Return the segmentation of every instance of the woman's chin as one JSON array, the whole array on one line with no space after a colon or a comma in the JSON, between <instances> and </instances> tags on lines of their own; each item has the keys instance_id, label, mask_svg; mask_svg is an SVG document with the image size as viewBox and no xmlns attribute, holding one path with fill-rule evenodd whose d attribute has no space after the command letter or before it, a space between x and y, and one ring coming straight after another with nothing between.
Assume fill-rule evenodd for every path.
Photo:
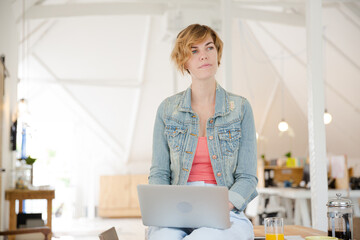
<instances>
[{"instance_id":1,"label":"woman's chin","mask_svg":"<svg viewBox=\"0 0 360 240\"><path fill-rule=\"evenodd\" d=\"M214 80L215 78L215 74L198 74L200 75L192 76L193 81L194 80L196 80L194 79L201 81Z\"/></svg>"}]
</instances>

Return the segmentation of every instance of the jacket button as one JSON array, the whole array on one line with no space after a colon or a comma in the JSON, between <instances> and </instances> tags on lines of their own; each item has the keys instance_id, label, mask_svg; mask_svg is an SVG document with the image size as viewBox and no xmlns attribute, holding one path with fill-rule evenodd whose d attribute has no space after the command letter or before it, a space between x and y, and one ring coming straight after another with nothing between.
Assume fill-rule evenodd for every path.
<instances>
[{"instance_id":1,"label":"jacket button","mask_svg":"<svg viewBox=\"0 0 360 240\"><path fill-rule=\"evenodd\" d=\"M213 159L217 159L217 156L215 155L212 156Z\"/></svg>"},{"instance_id":2,"label":"jacket button","mask_svg":"<svg viewBox=\"0 0 360 240\"><path fill-rule=\"evenodd\" d=\"M220 171L219 173L218 171L217 176L220 177L221 175Z\"/></svg>"},{"instance_id":3,"label":"jacket button","mask_svg":"<svg viewBox=\"0 0 360 240\"><path fill-rule=\"evenodd\" d=\"M209 136L209 139L212 140L213 140L213 136Z\"/></svg>"},{"instance_id":4,"label":"jacket button","mask_svg":"<svg viewBox=\"0 0 360 240\"><path fill-rule=\"evenodd\" d=\"M212 124L213 123L213 119L212 118L209 122Z\"/></svg>"}]
</instances>

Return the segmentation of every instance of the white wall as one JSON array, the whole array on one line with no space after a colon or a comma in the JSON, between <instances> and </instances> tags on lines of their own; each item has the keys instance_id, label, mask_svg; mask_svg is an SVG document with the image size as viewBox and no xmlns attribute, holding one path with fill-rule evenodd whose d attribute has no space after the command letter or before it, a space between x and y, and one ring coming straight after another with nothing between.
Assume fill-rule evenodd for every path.
<instances>
[{"instance_id":1,"label":"white wall","mask_svg":"<svg viewBox=\"0 0 360 240\"><path fill-rule=\"evenodd\" d=\"M10 150L10 128L12 120L11 118L15 108L17 100L17 84L18 54L18 43L19 41L18 34L11 6L11 0L2 0L0 3L0 54L4 54L6 58L6 62L5 63L10 75L11 76L5 79L5 90L3 110L4 114L3 125L1 129L2 145L2 156L1 156L3 168L5 168L6 172L3 177L1 199L4 199L4 189L10 186L12 162L12 153ZM0 228L2 229L6 228L8 203L1 202L0 211Z\"/></svg>"}]
</instances>

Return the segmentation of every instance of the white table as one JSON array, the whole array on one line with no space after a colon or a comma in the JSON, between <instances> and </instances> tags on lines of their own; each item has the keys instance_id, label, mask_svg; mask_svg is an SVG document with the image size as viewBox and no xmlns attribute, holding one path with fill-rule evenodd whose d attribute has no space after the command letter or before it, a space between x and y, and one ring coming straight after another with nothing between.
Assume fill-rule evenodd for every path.
<instances>
[{"instance_id":1,"label":"white table","mask_svg":"<svg viewBox=\"0 0 360 240\"><path fill-rule=\"evenodd\" d=\"M273 195L284 198L287 210L292 217L292 200L294 200L294 225L302 225L307 227L311 227L310 209L311 209L309 202L311 198L311 191L308 189L286 188L258 188L259 198L264 197L267 195ZM336 193L341 193L342 197L350 199L354 205L354 216L360 217L360 211L358 199L360 198L360 190L350 190L348 195L348 190L328 189L328 195L329 199L336 197Z\"/></svg>"}]
</instances>

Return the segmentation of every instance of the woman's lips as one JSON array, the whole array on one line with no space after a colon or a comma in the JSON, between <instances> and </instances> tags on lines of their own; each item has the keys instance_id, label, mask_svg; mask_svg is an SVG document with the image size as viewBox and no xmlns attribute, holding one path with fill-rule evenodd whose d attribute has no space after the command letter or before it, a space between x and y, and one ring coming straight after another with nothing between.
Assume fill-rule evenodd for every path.
<instances>
[{"instance_id":1,"label":"woman's lips","mask_svg":"<svg viewBox=\"0 0 360 240\"><path fill-rule=\"evenodd\" d=\"M213 65L209 64L204 64L199 67L200 68L204 68L211 67Z\"/></svg>"}]
</instances>

